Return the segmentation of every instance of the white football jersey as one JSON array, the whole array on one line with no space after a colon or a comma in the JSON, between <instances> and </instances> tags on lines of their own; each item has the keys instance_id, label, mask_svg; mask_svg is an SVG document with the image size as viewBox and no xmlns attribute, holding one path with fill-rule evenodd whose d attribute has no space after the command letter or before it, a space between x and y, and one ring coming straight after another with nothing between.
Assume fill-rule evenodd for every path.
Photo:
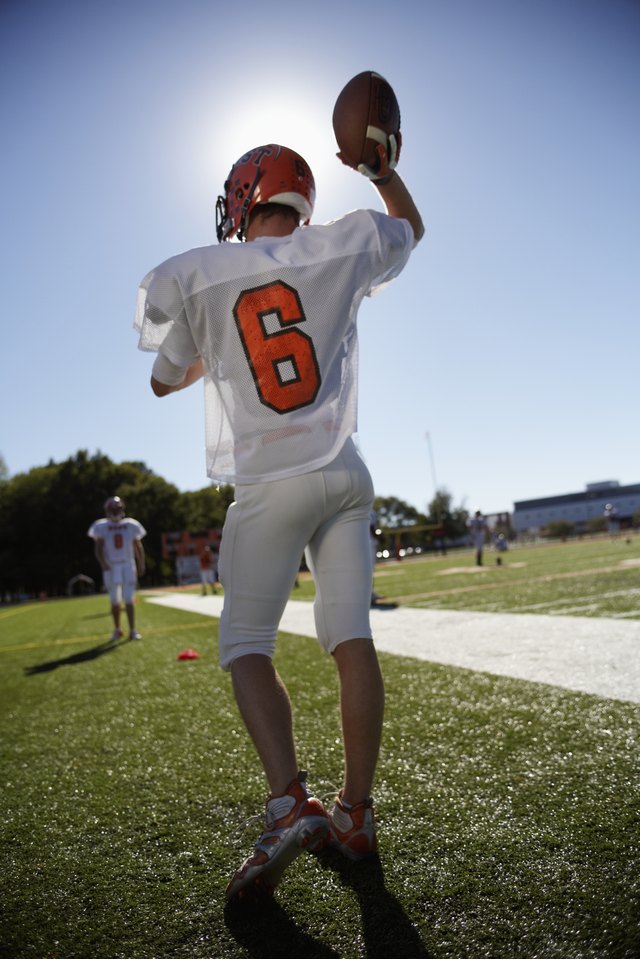
<instances>
[{"instance_id":1,"label":"white football jersey","mask_svg":"<svg viewBox=\"0 0 640 960\"><path fill-rule=\"evenodd\" d=\"M88 536L96 540L100 539L104 541L104 555L109 564L127 563L133 566L135 562L133 546L135 540L142 540L147 532L140 522L132 518L125 518L119 521L104 518L94 522L88 530Z\"/></svg>"},{"instance_id":2,"label":"white football jersey","mask_svg":"<svg viewBox=\"0 0 640 960\"><path fill-rule=\"evenodd\" d=\"M397 276L404 267L415 244L410 223L378 212L359 210L328 224L298 228L289 237L263 237L248 243L230 243L194 249L168 260L145 276L139 291L135 326L140 334L139 349L159 352L172 363L185 369L201 356L206 369L205 386L207 474L218 482L246 484L293 476L321 468L335 458L347 438L357 430L357 384L358 362L356 315L361 301Z\"/></svg>"}]
</instances>

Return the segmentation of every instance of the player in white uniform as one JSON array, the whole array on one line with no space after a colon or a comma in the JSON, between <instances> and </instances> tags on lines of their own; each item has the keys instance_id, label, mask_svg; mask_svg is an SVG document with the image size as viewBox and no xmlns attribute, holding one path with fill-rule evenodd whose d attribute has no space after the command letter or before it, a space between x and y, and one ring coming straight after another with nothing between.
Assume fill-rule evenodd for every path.
<instances>
[{"instance_id":1,"label":"player in white uniform","mask_svg":"<svg viewBox=\"0 0 640 960\"><path fill-rule=\"evenodd\" d=\"M612 539L615 537L619 529L618 512L616 507L610 503L606 503L604 511L604 515L607 525L608 532L611 534Z\"/></svg>"},{"instance_id":2,"label":"player in white uniform","mask_svg":"<svg viewBox=\"0 0 640 960\"><path fill-rule=\"evenodd\" d=\"M484 547L487 531L487 523L485 518L480 510L476 510L475 514L467 520L467 525L469 529L472 544L475 549L476 565L481 566L483 563L483 555Z\"/></svg>"},{"instance_id":3,"label":"player in white uniform","mask_svg":"<svg viewBox=\"0 0 640 960\"><path fill-rule=\"evenodd\" d=\"M89 529L88 534L95 542L95 555L103 571L103 580L110 597L114 629L112 640L116 640L122 637L121 623L121 602L124 600L129 626L129 639L141 639L141 635L135 630L135 614L134 599L138 576L144 574L145 564L145 556L141 541L147 532L139 521L124 515L126 509L120 497L109 497L105 503L105 518L95 521Z\"/></svg>"},{"instance_id":4,"label":"player in white uniform","mask_svg":"<svg viewBox=\"0 0 640 960\"><path fill-rule=\"evenodd\" d=\"M407 188L383 155L378 189L388 213L359 209L330 224L309 226L315 199L314 178L305 160L289 148L270 144L249 151L233 166L217 206L219 242L236 236L251 243L223 243L179 254L150 272L140 286L136 322L142 350L158 351L150 383L157 397L185 388L204 375L208 475L215 481L235 484L235 499L226 516L220 552L219 575L225 594L220 626L220 663L231 675L237 704L264 767L271 794L266 803L266 831L226 889L228 898L259 888L272 892L286 866L302 849L315 847L325 839L352 859L374 854L377 848L370 793L380 745L385 693L369 624L372 572L368 522L373 499L373 481L351 438L357 427L357 310L363 298L400 274L424 229ZM319 641L335 660L339 674L345 761L345 782L330 815L308 789L298 764L288 694L272 663L277 627L292 590L303 550L316 585L315 618Z\"/></svg>"}]
</instances>

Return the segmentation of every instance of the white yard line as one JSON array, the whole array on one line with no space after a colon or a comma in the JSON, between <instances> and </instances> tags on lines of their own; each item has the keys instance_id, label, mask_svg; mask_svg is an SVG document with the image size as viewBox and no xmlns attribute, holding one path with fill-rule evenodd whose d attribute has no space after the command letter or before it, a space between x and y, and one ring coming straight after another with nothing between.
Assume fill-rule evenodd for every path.
<instances>
[{"instance_id":1,"label":"white yard line","mask_svg":"<svg viewBox=\"0 0 640 960\"><path fill-rule=\"evenodd\" d=\"M371 609L371 622L377 649L393 654L567 688L608 698L640 703L640 622L628 622L621 619L429 610L400 607L393 609ZM147 601L219 618L224 597L177 593L147 596ZM312 603L290 600L281 623L282 632L315 637Z\"/></svg>"}]
</instances>

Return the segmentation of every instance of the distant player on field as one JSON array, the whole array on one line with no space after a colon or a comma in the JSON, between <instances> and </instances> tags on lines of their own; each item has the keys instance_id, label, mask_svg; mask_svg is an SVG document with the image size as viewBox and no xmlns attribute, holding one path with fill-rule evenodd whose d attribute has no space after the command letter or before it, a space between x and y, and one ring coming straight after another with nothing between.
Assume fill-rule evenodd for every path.
<instances>
[{"instance_id":1,"label":"distant player on field","mask_svg":"<svg viewBox=\"0 0 640 960\"><path fill-rule=\"evenodd\" d=\"M375 854L377 848L371 795L382 730L384 689L369 622L372 580L369 526L373 497L372 479L355 446L358 363L356 313L363 298L400 274L423 231L421 218L401 178L390 168L384 147L379 147L382 165L373 179L388 213L359 209L329 224L308 226L315 200L315 180L305 159L286 147L271 143L248 151L233 166L217 204L219 245L187 251L153 269L141 283L137 319L141 349L158 351L150 384L158 397L187 387L205 375L208 475L216 481L235 484L235 501L228 510L221 541L219 576L225 592L219 635L221 667L230 672L238 706L264 768L271 793L266 805L266 830L227 887L228 898L259 888L272 892L289 862L303 850L316 847L325 839L348 857L357 859ZM339 675L345 763L345 782L330 814L308 788L297 760L289 696L272 662L278 626L294 584L304 549L316 585L315 616L319 641L335 661ZM225 243L234 236L249 243Z\"/></svg>"},{"instance_id":2,"label":"distant player on field","mask_svg":"<svg viewBox=\"0 0 640 960\"><path fill-rule=\"evenodd\" d=\"M125 506L120 497L109 497L104 506L106 517L94 522L89 529L88 534L95 542L95 555L103 571L104 584L110 596L114 629L111 640L116 640L122 637L121 622L121 602L124 600L129 627L129 638L137 640L142 638L135 628L135 614L134 601L137 578L145 573L145 556L141 541L147 532L137 520L125 516Z\"/></svg>"},{"instance_id":3,"label":"distant player on field","mask_svg":"<svg viewBox=\"0 0 640 960\"><path fill-rule=\"evenodd\" d=\"M604 515L606 522L608 531L612 539L615 538L619 530L618 512L616 507L612 503L607 503L604 510Z\"/></svg>"},{"instance_id":4,"label":"distant player on field","mask_svg":"<svg viewBox=\"0 0 640 960\"><path fill-rule=\"evenodd\" d=\"M470 534L471 542L475 549L476 565L481 566L483 563L483 553L485 541L487 533L487 521L480 510L476 510L475 514L467 520L467 524Z\"/></svg>"},{"instance_id":5,"label":"distant player on field","mask_svg":"<svg viewBox=\"0 0 640 960\"><path fill-rule=\"evenodd\" d=\"M215 585L217 579L216 558L208 543L199 554L199 561L201 574L202 592L203 597L207 592L207 585L211 585L211 594L217 593Z\"/></svg>"}]
</instances>

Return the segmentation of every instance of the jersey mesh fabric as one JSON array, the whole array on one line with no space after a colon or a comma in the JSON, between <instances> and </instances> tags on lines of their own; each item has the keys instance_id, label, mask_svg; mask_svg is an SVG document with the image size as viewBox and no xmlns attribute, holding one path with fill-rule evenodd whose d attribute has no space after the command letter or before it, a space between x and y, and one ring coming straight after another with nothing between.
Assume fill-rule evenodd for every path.
<instances>
[{"instance_id":1,"label":"jersey mesh fabric","mask_svg":"<svg viewBox=\"0 0 640 960\"><path fill-rule=\"evenodd\" d=\"M192 250L166 261L144 278L139 293L135 325L140 333L140 349L160 352L172 363L185 368L201 355L206 367L205 390L207 473L214 481L232 483L252 483L299 475L329 463L357 428L356 402L358 362L356 314L363 297L372 294L401 272L413 247L413 235L409 223L372 211L356 211L330 224L301 228L286 238L261 238L246 244L231 243Z\"/></svg>"}]
</instances>

